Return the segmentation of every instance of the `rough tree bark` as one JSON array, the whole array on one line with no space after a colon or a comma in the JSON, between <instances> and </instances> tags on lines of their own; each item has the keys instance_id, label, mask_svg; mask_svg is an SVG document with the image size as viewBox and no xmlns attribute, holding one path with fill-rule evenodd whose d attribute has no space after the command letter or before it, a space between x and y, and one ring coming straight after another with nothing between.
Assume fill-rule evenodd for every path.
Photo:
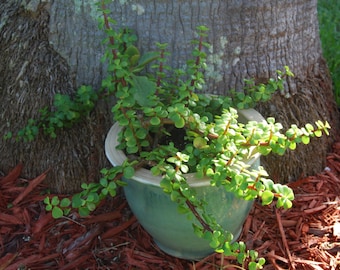
<instances>
[{"instance_id":1,"label":"rough tree bark","mask_svg":"<svg viewBox=\"0 0 340 270\"><path fill-rule=\"evenodd\" d=\"M274 178L282 182L291 181L305 175L316 173L323 169L324 158L336 134L339 123L339 115L334 101L327 66L322 57L318 29L316 0L280 0L268 1L264 0L250 1L245 0L215 1L188 0L184 1L174 0L151 1L147 0L115 0L109 6L119 26L127 26L135 30L139 38L139 47L144 51L155 49L155 42L167 42L172 55L169 63L173 66L182 66L188 58L191 47L190 42L195 36L195 26L204 25L210 28L208 41L213 45L209 56L208 81L207 93L227 94L229 89L242 90L243 79L254 77L256 81L263 82L276 75L276 70L288 65L295 74L294 78L288 80L284 93L277 94L271 102L259 105L258 109L266 116L273 116L287 127L292 123L300 125L320 119L329 121L333 127L332 136L311 143L283 157L263 158L263 163ZM99 15L92 0L31 0L24 4L18 0L8 0L0 4L0 60L0 103L4 109L1 113L0 134L19 129L25 125L27 119L32 118L43 105L51 106L52 95L57 92L70 93L81 84L91 84L97 89L106 70L99 60L103 51L100 41L104 36L97 29L96 19ZM62 131L56 140L40 137L35 143L23 144L12 141L0 141L1 162L0 169L6 172L19 161L25 162L25 176L32 177L48 168L52 168L49 174L49 184L54 190L62 192L75 190L81 181L95 179L100 168L105 165L102 145L111 117L104 107L73 129Z\"/></svg>"},{"instance_id":2,"label":"rough tree bark","mask_svg":"<svg viewBox=\"0 0 340 270\"><path fill-rule=\"evenodd\" d=\"M6 1L0 3L0 15L1 19L0 30L0 99L1 107L0 116L1 120L0 125L0 169L6 173L21 161L24 165L23 177L32 178L49 169L48 177L45 181L54 192L69 193L79 190L82 182L99 180L99 169L108 164L103 151L103 143L111 121L109 110L101 107L71 129L59 131L56 140L45 136L39 136L35 141L27 143L13 139L4 141L3 136L9 131L16 132L24 127L30 118L36 118L40 109L46 106L52 107L54 93L72 94L78 86L86 82L98 88L101 73L92 71L93 66L80 63L79 68L80 72L76 72L71 68L71 64L76 65L77 58L86 58L86 53L83 57L80 53L71 59L66 55L62 55L54 49L49 39L50 31L49 27L51 4L47 1L28 1L28 5L23 5L24 1ZM88 66L83 72L82 78L78 79L77 74L82 72L82 66ZM70 32L69 35L77 38L81 37L81 33L75 34ZM93 30L96 24L93 20ZM101 58L99 52L96 58ZM91 46L92 51L96 48Z\"/></svg>"}]
</instances>

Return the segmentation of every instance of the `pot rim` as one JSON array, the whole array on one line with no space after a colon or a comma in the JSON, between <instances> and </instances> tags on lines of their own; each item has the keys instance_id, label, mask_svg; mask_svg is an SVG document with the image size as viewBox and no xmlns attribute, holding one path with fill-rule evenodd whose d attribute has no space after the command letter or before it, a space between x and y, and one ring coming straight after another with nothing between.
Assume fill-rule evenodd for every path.
<instances>
[{"instance_id":1,"label":"pot rim","mask_svg":"<svg viewBox=\"0 0 340 270\"><path fill-rule=\"evenodd\" d=\"M118 134L122 128L117 121L110 129L105 140L105 152L108 159L113 166L121 165L128 158L122 150L116 148L118 145ZM135 171L135 175L131 178L136 181L147 184L159 187L162 177L153 175L149 169L141 168ZM239 117L245 119L249 121L256 121L260 122L265 120L261 114L257 111L253 109L247 109L238 111ZM209 186L210 184L210 178L206 177L198 179L196 176L196 173L187 173L186 176L187 181L190 186L194 187ZM256 160L260 158L260 154L258 152L255 157L247 162L249 165L253 164Z\"/></svg>"}]
</instances>

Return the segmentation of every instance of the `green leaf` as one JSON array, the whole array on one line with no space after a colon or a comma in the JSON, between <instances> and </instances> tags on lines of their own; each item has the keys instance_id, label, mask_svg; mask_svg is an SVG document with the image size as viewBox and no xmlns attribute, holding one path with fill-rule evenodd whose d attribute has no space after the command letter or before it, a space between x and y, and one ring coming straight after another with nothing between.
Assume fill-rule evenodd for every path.
<instances>
[{"instance_id":1,"label":"green leaf","mask_svg":"<svg viewBox=\"0 0 340 270\"><path fill-rule=\"evenodd\" d=\"M200 149L204 148L207 144L207 142L204 138L200 137L197 137L193 140L193 144L195 148Z\"/></svg>"},{"instance_id":2,"label":"green leaf","mask_svg":"<svg viewBox=\"0 0 340 270\"><path fill-rule=\"evenodd\" d=\"M12 136L12 132L7 132L4 136L3 138L6 140L12 138L13 134Z\"/></svg>"},{"instance_id":3,"label":"green leaf","mask_svg":"<svg viewBox=\"0 0 340 270\"><path fill-rule=\"evenodd\" d=\"M317 137L321 137L322 135L322 131L320 130L316 130L314 133L315 136Z\"/></svg>"},{"instance_id":4,"label":"green leaf","mask_svg":"<svg viewBox=\"0 0 340 270\"><path fill-rule=\"evenodd\" d=\"M60 201L58 197L56 196L54 196L51 201L51 204L54 205L59 205Z\"/></svg>"},{"instance_id":5,"label":"green leaf","mask_svg":"<svg viewBox=\"0 0 340 270\"><path fill-rule=\"evenodd\" d=\"M127 147L126 150L128 154L132 154L137 153L139 149L138 150L138 146L129 146L131 147Z\"/></svg>"},{"instance_id":6,"label":"green leaf","mask_svg":"<svg viewBox=\"0 0 340 270\"><path fill-rule=\"evenodd\" d=\"M104 177L100 179L100 183L103 187L107 187L108 186L108 182L107 178L104 178Z\"/></svg>"},{"instance_id":7,"label":"green leaf","mask_svg":"<svg viewBox=\"0 0 340 270\"><path fill-rule=\"evenodd\" d=\"M310 140L310 137L308 136L302 136L301 139L303 144L309 144Z\"/></svg>"},{"instance_id":8,"label":"green leaf","mask_svg":"<svg viewBox=\"0 0 340 270\"><path fill-rule=\"evenodd\" d=\"M173 190L170 195L171 200L175 202L181 197L180 193L177 191Z\"/></svg>"},{"instance_id":9,"label":"green leaf","mask_svg":"<svg viewBox=\"0 0 340 270\"><path fill-rule=\"evenodd\" d=\"M135 172L134 168L131 166L129 166L125 168L124 169L123 173L125 178L130 179L134 176Z\"/></svg>"},{"instance_id":10,"label":"green leaf","mask_svg":"<svg viewBox=\"0 0 340 270\"><path fill-rule=\"evenodd\" d=\"M220 242L217 240L219 239L213 238L210 243L209 243L211 248L216 249L220 246Z\"/></svg>"},{"instance_id":11,"label":"green leaf","mask_svg":"<svg viewBox=\"0 0 340 270\"><path fill-rule=\"evenodd\" d=\"M278 208L283 207L284 209L288 209L292 207L292 202L289 200L285 198L278 198L277 202L277 206Z\"/></svg>"},{"instance_id":12,"label":"green leaf","mask_svg":"<svg viewBox=\"0 0 340 270\"><path fill-rule=\"evenodd\" d=\"M91 202L92 203L88 202L87 205L87 207L90 212L95 210L96 208L96 204Z\"/></svg>"},{"instance_id":13,"label":"green leaf","mask_svg":"<svg viewBox=\"0 0 340 270\"><path fill-rule=\"evenodd\" d=\"M259 258L258 264L261 266L265 264L266 261L265 258Z\"/></svg>"},{"instance_id":14,"label":"green leaf","mask_svg":"<svg viewBox=\"0 0 340 270\"><path fill-rule=\"evenodd\" d=\"M174 123L176 128L183 128L185 125L185 120L181 117L180 117L174 122L176 123Z\"/></svg>"},{"instance_id":15,"label":"green leaf","mask_svg":"<svg viewBox=\"0 0 340 270\"><path fill-rule=\"evenodd\" d=\"M147 130L142 128L139 128L136 132L136 136L138 139L142 139L146 138L146 137L148 134Z\"/></svg>"},{"instance_id":16,"label":"green leaf","mask_svg":"<svg viewBox=\"0 0 340 270\"><path fill-rule=\"evenodd\" d=\"M107 196L109 192L110 191L106 188L104 188L101 190L101 194L105 196Z\"/></svg>"},{"instance_id":17,"label":"green leaf","mask_svg":"<svg viewBox=\"0 0 340 270\"><path fill-rule=\"evenodd\" d=\"M144 68L145 66L146 65L155 60L159 57L159 52L148 52L143 55L142 56L139 60L138 66L135 68L139 70Z\"/></svg>"},{"instance_id":18,"label":"green leaf","mask_svg":"<svg viewBox=\"0 0 340 270\"><path fill-rule=\"evenodd\" d=\"M257 259L258 256L258 252L254 250L250 250L249 253L249 257L250 255L251 260L253 260L253 261Z\"/></svg>"},{"instance_id":19,"label":"green leaf","mask_svg":"<svg viewBox=\"0 0 340 270\"><path fill-rule=\"evenodd\" d=\"M271 191L267 190L265 190L262 194L261 198L262 200L262 205L268 205L273 201L274 195Z\"/></svg>"},{"instance_id":20,"label":"green leaf","mask_svg":"<svg viewBox=\"0 0 340 270\"><path fill-rule=\"evenodd\" d=\"M81 186L82 189L88 189L88 185L86 183L82 183Z\"/></svg>"},{"instance_id":21,"label":"green leaf","mask_svg":"<svg viewBox=\"0 0 340 270\"><path fill-rule=\"evenodd\" d=\"M138 60L140 57L140 55L135 55L131 57L130 60L131 65L133 66L137 64Z\"/></svg>"},{"instance_id":22,"label":"green leaf","mask_svg":"<svg viewBox=\"0 0 340 270\"><path fill-rule=\"evenodd\" d=\"M258 268L257 267L257 263L255 262L250 262L248 266L248 269L251 270L257 270Z\"/></svg>"},{"instance_id":23,"label":"green leaf","mask_svg":"<svg viewBox=\"0 0 340 270\"><path fill-rule=\"evenodd\" d=\"M59 207L55 206L52 211L52 214L53 218L57 219L58 218L62 217L63 216L63 212Z\"/></svg>"},{"instance_id":24,"label":"green leaf","mask_svg":"<svg viewBox=\"0 0 340 270\"><path fill-rule=\"evenodd\" d=\"M137 147L137 141L135 137L128 137L130 138L126 138L126 143L127 147L133 147L131 148L136 147Z\"/></svg>"},{"instance_id":25,"label":"green leaf","mask_svg":"<svg viewBox=\"0 0 340 270\"><path fill-rule=\"evenodd\" d=\"M293 141L291 141L289 145L289 147L291 150L295 150L296 148L296 143Z\"/></svg>"},{"instance_id":26,"label":"green leaf","mask_svg":"<svg viewBox=\"0 0 340 270\"><path fill-rule=\"evenodd\" d=\"M71 201L67 198L63 198L60 203L60 207L69 207L71 203Z\"/></svg>"},{"instance_id":27,"label":"green leaf","mask_svg":"<svg viewBox=\"0 0 340 270\"><path fill-rule=\"evenodd\" d=\"M155 116L156 117L152 117L150 120L150 124L154 126L156 126L160 124L161 122L160 118Z\"/></svg>"},{"instance_id":28,"label":"green leaf","mask_svg":"<svg viewBox=\"0 0 340 270\"><path fill-rule=\"evenodd\" d=\"M154 103L152 99L149 98L154 95L156 91L156 83L150 80L145 76L140 76L132 75L133 82L135 87L134 97L136 101L137 101L139 105L145 107L150 106L150 107L154 105Z\"/></svg>"},{"instance_id":29,"label":"green leaf","mask_svg":"<svg viewBox=\"0 0 340 270\"><path fill-rule=\"evenodd\" d=\"M184 173L188 173L189 171L189 167L186 165L182 164L180 167L181 171Z\"/></svg>"},{"instance_id":30,"label":"green leaf","mask_svg":"<svg viewBox=\"0 0 340 270\"><path fill-rule=\"evenodd\" d=\"M90 212L88 208L86 207L81 207L80 206L79 211L80 216L85 217L83 216L88 216Z\"/></svg>"},{"instance_id":31,"label":"green leaf","mask_svg":"<svg viewBox=\"0 0 340 270\"><path fill-rule=\"evenodd\" d=\"M177 209L180 214L186 214L190 212L190 210L184 205L178 205Z\"/></svg>"},{"instance_id":32,"label":"green leaf","mask_svg":"<svg viewBox=\"0 0 340 270\"><path fill-rule=\"evenodd\" d=\"M116 194L116 190L117 186L115 182L113 181L109 183L108 190L110 194L110 196L114 197ZM125 183L126 182L118 181L117 180L117 184L121 185L119 186L123 186L126 184ZM120 183L124 183L124 184L122 184Z\"/></svg>"},{"instance_id":33,"label":"green leaf","mask_svg":"<svg viewBox=\"0 0 340 270\"><path fill-rule=\"evenodd\" d=\"M269 146L260 146L258 149L259 153L264 156L269 154L272 150L273 149Z\"/></svg>"},{"instance_id":34,"label":"green leaf","mask_svg":"<svg viewBox=\"0 0 340 270\"><path fill-rule=\"evenodd\" d=\"M45 204L50 205L50 198L49 197L45 197L44 202Z\"/></svg>"},{"instance_id":35,"label":"green leaf","mask_svg":"<svg viewBox=\"0 0 340 270\"><path fill-rule=\"evenodd\" d=\"M203 238L203 229L197 225L193 223L192 225L194 230L194 232L198 237Z\"/></svg>"},{"instance_id":36,"label":"green leaf","mask_svg":"<svg viewBox=\"0 0 340 270\"><path fill-rule=\"evenodd\" d=\"M170 193L172 191L172 187L171 182L164 178L163 177L160 183L161 188L162 188L165 193Z\"/></svg>"},{"instance_id":37,"label":"green leaf","mask_svg":"<svg viewBox=\"0 0 340 270\"><path fill-rule=\"evenodd\" d=\"M89 202L94 202L96 198L95 194L96 196L96 193L90 193L87 198L86 201Z\"/></svg>"},{"instance_id":38,"label":"green leaf","mask_svg":"<svg viewBox=\"0 0 340 270\"><path fill-rule=\"evenodd\" d=\"M72 198L72 207L75 208L80 208L83 204L83 199L81 198L81 194L77 193L79 194L75 194Z\"/></svg>"}]
</instances>

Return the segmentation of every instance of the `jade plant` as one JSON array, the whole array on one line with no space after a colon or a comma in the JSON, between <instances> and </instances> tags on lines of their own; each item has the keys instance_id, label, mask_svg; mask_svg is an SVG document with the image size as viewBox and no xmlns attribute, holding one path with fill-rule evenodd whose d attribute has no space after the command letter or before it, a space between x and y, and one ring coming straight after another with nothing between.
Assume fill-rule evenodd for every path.
<instances>
[{"instance_id":1,"label":"jade plant","mask_svg":"<svg viewBox=\"0 0 340 270\"><path fill-rule=\"evenodd\" d=\"M299 143L308 144L311 137L320 137L324 133L328 135L329 123L320 121L300 127L293 125L284 132L283 127L272 118L262 122L251 121L245 124L238 122L238 110L252 107L259 102L268 101L277 90L283 90L285 77L293 75L287 66L264 84L257 84L251 79L245 81L245 87L243 92L231 90L229 96L218 96L206 94L208 87L205 83L204 72L208 64L206 53L209 44L205 41L208 29L202 25L197 28L198 39L193 42L192 59L188 60L184 68L171 68L167 63L168 53L166 44L157 44L158 50L142 54L136 46L137 37L129 28L116 29L116 22L109 17L110 12L103 1L98 4L103 15L100 19L100 28L104 30L107 36L104 41L108 46L103 58L107 64L108 75L102 82L102 88L97 92L89 86L81 86L73 99L65 95L55 95L54 110L43 108L38 119L31 119L27 126L16 135L17 139L32 140L40 130L54 138L59 128L67 128L87 114L94 108L97 100L114 96L115 104L112 108L113 119L122 127L119 137L119 148L125 152L128 158L122 165L101 170L102 177L98 183L83 183L81 192L73 195L72 199L45 198L46 209L52 211L53 216L57 218L68 214L71 208L77 208L81 216L86 216L92 211L108 196L116 196L118 186L125 186L124 178L132 178L136 170L143 167L151 170L153 174L162 176L161 187L178 206L179 211L199 221L193 228L198 237L206 238L213 249L228 256L235 256L240 264L251 269L260 269L265 262L263 258L257 258L257 252L247 250L243 242L233 242L233 236L222 228L206 211L206 203L197 197L194 191L187 182L186 177L187 172L195 172L198 178L209 177L211 181L211 186L223 187L228 191L245 200L253 200L257 198L264 206L275 202L277 207L290 208L294 197L293 191L287 186L272 182L264 167L251 168L243 161L259 155L267 155L271 153L283 155L287 149L294 150ZM6 137L15 136L9 132Z\"/></svg>"}]
</instances>

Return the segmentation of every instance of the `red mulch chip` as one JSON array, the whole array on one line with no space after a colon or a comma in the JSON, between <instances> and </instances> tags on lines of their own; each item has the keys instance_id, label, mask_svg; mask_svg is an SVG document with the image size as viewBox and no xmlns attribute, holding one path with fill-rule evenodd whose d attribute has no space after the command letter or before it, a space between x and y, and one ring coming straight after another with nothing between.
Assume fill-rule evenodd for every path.
<instances>
[{"instance_id":1,"label":"red mulch chip","mask_svg":"<svg viewBox=\"0 0 340 270\"><path fill-rule=\"evenodd\" d=\"M45 209L43 201L46 188L43 184L46 172L32 180L26 180L19 177L23 165L18 165L8 175L0 177L0 270L35 269L140 269L172 269L176 270L187 269L197 270L210 269L241 269L233 266L234 259L214 254L197 262L187 261L172 257L161 251L138 223L132 214L123 196L108 199L89 217L81 218L74 212L68 217L55 220ZM264 269L340 269L340 142L334 143L333 152L327 158L327 167L320 174L302 179L290 184L295 193L294 207L288 210L277 210L274 205L263 207L256 203L245 223L242 235L239 240L246 242L248 247L257 250L259 255L266 258L267 263Z\"/></svg>"}]
</instances>

